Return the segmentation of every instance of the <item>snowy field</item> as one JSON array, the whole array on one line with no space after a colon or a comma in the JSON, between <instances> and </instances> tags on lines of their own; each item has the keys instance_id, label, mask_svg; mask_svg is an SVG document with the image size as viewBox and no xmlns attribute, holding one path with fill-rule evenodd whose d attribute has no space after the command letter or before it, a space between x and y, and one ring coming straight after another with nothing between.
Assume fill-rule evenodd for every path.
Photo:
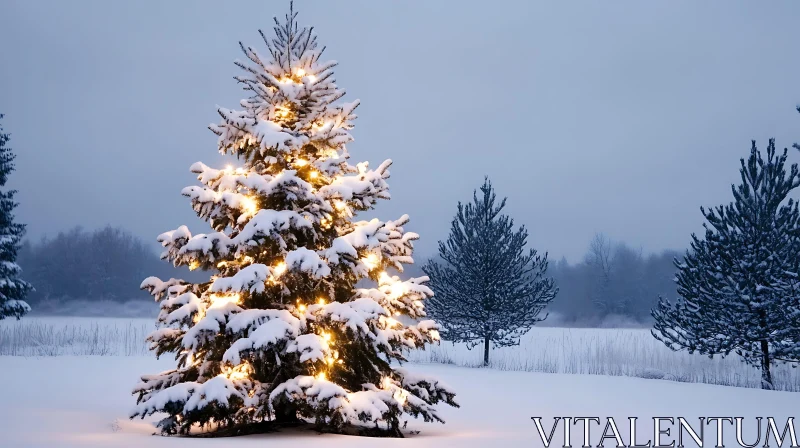
<instances>
[{"instance_id":1,"label":"snowy field","mask_svg":"<svg viewBox=\"0 0 800 448\"><path fill-rule=\"evenodd\" d=\"M484 447L498 442L508 446L542 446L530 417L541 415L549 426L553 416L611 416L622 422L628 417L681 416L688 418L717 415L788 417L796 412L799 394L793 393L608 375L666 376L685 381L728 379L732 384L756 381L757 374L734 360L714 360L671 352L652 340L646 330L619 330L543 328L533 331L520 347L492 351L494 369L463 367L480 363L481 353L446 344L415 356L413 369L438 376L457 390L461 409L441 408L446 425L409 421L408 430L420 432L402 440L380 439L380 446L431 447L435 446ZM129 392L141 373L151 373L173 367L172 359L155 360L141 340L153 327L152 320L136 319L61 318L51 317L0 322L0 431L3 447L61 447L86 446L133 447L234 446L231 439L193 439L154 437L153 419L128 421L127 416L135 401ZM296 446L312 443L316 446L375 446L375 439L319 434L306 431L284 431L274 434L251 436L235 439L235 446ZM782 370L782 379L789 378L797 388L797 373ZM579 447L581 434L573 433L574 445ZM434 364L430 362L446 362L452 365ZM693 368L705 373L689 373Z\"/></svg>"},{"instance_id":2,"label":"snowy field","mask_svg":"<svg viewBox=\"0 0 800 448\"><path fill-rule=\"evenodd\" d=\"M654 339L646 329L614 329L536 328L524 337L520 346L491 350L491 367L500 370L549 373L587 374L635 377L745 387L759 387L760 378L758 370L742 364L736 357L710 359L703 356L671 351ZM0 322L0 356L84 356L145 356L149 354L144 338L154 327L154 319L54 317L35 317L21 320ZM412 353L410 360L416 363L437 363L474 367L482 365L482 351L478 349L470 351L463 346L445 343L425 351ZM800 369L778 365L774 372L777 389L800 392Z\"/></svg>"},{"instance_id":3,"label":"snowy field","mask_svg":"<svg viewBox=\"0 0 800 448\"><path fill-rule=\"evenodd\" d=\"M380 439L377 444L389 447L483 447L501 444L505 447L542 447L530 417L541 416L546 427L552 424L552 416L610 416L623 423L630 415L646 419L656 416L683 416L695 423L698 416L731 415L746 417L745 435L752 435L755 416L772 416L783 421L797 410L798 394L794 393L621 377L516 372L437 365L412 365L415 370L438 376L457 390L460 409L441 407L445 425L409 421L408 430L421 431L404 439ZM0 431L3 447L254 447L259 446L374 447L376 439L292 431L228 439L198 439L153 437L152 419L130 421L126 417L133 404L129 391L140 373L169 368L172 362L143 356L82 356L36 357L3 356L0 389ZM580 446L579 434L573 433L573 446Z\"/></svg>"}]
</instances>

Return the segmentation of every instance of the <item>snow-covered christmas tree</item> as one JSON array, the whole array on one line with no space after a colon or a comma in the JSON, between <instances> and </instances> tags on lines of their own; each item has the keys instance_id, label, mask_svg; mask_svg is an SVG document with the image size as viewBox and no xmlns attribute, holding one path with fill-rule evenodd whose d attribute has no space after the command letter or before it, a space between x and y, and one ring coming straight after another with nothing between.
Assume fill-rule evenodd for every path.
<instances>
[{"instance_id":1,"label":"snow-covered christmas tree","mask_svg":"<svg viewBox=\"0 0 800 448\"><path fill-rule=\"evenodd\" d=\"M248 62L235 62L245 73L237 79L252 96L241 102L242 110L219 109L222 121L209 127L217 136L220 153L235 155L244 166L215 169L199 162L190 167L203 185L184 188L197 214L210 223L214 233L192 235L184 225L157 238L166 249L162 256L176 265L215 272L207 283L192 284L178 279L147 278L142 284L160 303L159 328L148 337L156 354L175 353L177 369L143 377L133 392L139 397L133 417L167 413L159 425L164 434L186 433L195 425L234 429L260 422L283 423L307 421L326 431L345 431L361 426L399 437L403 414L442 422L433 405L441 401L456 406L454 392L435 379L417 375L398 366L407 350L421 348L440 339L435 322L425 319L424 300L432 295L424 277L402 280L390 272L413 262L411 255L416 234L404 231L407 215L393 221L353 221L358 212L371 209L379 199L388 199L389 159L373 170L365 162L350 166L347 148L358 102L336 104L345 94L332 77L336 62L324 62L312 28L298 28L292 9L282 23L275 19L274 39L261 34L270 53L264 54L240 44ZM357 288L357 282L369 278L375 287Z\"/></svg>"},{"instance_id":2,"label":"snow-covered christmas tree","mask_svg":"<svg viewBox=\"0 0 800 448\"><path fill-rule=\"evenodd\" d=\"M16 260L21 238L25 231L25 225L14 222L13 210L18 206L14 199L15 190L0 192L0 319L11 317L19 318L31 310L24 299L32 288L30 284L19 278L21 270ZM10 174L14 169L13 161L15 156L7 145L10 138L9 134L3 132L2 126L0 126L0 186L5 186ZM0 114L1 120L4 114Z\"/></svg>"}]
</instances>

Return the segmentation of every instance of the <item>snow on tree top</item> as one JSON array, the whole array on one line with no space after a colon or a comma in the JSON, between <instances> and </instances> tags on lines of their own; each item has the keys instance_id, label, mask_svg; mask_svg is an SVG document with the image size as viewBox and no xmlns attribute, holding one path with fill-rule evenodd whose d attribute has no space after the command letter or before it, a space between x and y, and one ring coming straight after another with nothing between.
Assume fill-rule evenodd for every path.
<instances>
[{"instance_id":1,"label":"snow on tree top","mask_svg":"<svg viewBox=\"0 0 800 448\"><path fill-rule=\"evenodd\" d=\"M199 161L190 167L202 185L182 189L198 216L209 223L213 231L193 235L185 225L157 236L164 249L162 257L177 265L207 271L211 279L201 283L148 278L141 284L160 302L159 329L147 337L157 354L175 352L177 369L157 375L146 375L135 389L139 403L133 415L170 414L160 424L164 433L187 432L193 423L262 421L287 412L334 427L357 422L384 423L397 432L399 415L406 413L441 422L432 405L441 400L455 406L453 391L436 388L436 383L404 383L404 375L392 362L403 362L405 351L439 341L438 326L430 320L406 326L395 317L402 315L417 319L425 316L424 301L432 295L423 278L403 280L386 272L412 262L413 242L419 236L402 228L410 219L353 221L357 213L373 208L379 199L389 199L389 159L372 170L367 162L350 165L347 148L358 102L337 103L346 93L336 86L332 71L337 63L320 61L322 53L310 28L298 28L292 12L283 24L276 21L274 40L263 36L269 55L241 45L248 61L235 63L245 72L237 78L251 96L241 101L241 110L218 108L222 121L209 127L218 137L218 150L238 157L241 167L212 168ZM354 288L363 279L376 283L375 288Z\"/></svg>"}]
</instances>

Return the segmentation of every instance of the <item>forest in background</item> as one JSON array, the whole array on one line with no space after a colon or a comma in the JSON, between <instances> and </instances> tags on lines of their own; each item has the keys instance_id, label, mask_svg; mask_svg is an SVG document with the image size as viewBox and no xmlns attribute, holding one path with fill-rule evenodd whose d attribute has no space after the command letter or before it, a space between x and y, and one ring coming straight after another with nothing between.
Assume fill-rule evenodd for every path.
<instances>
[{"instance_id":1,"label":"forest in background","mask_svg":"<svg viewBox=\"0 0 800 448\"><path fill-rule=\"evenodd\" d=\"M202 281L207 277L201 272L175 268L160 259L153 247L124 229L108 227L90 231L78 227L35 242L26 239L20 250L18 261L23 270L23 277L37 288L27 298L36 314L153 315L158 311L149 295L138 288L142 280L151 275L163 278L178 277L193 281ZM589 242L586 254L580 262L568 263L566 259L550 260L548 275L554 278L559 289L558 295L546 310L550 314L544 325L592 327L650 325L650 311L658 301L659 295L674 298L676 293L673 258L683 254L677 251L666 251L656 254L648 254L625 243L614 241L599 233ZM424 275L420 269L425 260L417 260L416 264L407 267L405 276Z\"/></svg>"},{"instance_id":2,"label":"forest in background","mask_svg":"<svg viewBox=\"0 0 800 448\"><path fill-rule=\"evenodd\" d=\"M22 267L22 277L36 288L26 298L37 314L104 315L154 315L158 311L147 292L138 289L143 279L152 275L164 277L198 278L196 273L176 268L161 260L153 247L124 229L108 227L90 231L78 227L62 232L51 238L43 238L35 243L27 239L20 248L17 262Z\"/></svg>"}]
</instances>

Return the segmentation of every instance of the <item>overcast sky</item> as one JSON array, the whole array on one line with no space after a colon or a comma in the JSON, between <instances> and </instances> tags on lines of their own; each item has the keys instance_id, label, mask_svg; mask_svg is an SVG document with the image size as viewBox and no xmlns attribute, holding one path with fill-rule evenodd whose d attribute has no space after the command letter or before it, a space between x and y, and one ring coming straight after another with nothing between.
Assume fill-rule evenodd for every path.
<instances>
[{"instance_id":1,"label":"overcast sky","mask_svg":"<svg viewBox=\"0 0 800 448\"><path fill-rule=\"evenodd\" d=\"M352 161L393 159L391 200L380 205L375 216L393 219L406 212L413 218L409 228L421 234L418 256L432 255L437 240L445 238L458 200L468 200L486 173L509 200L507 211L531 232L530 243L554 257L579 261L595 231L649 251L687 247L690 233L701 228L700 206L730 201L730 184L737 180L738 159L748 153L751 138L763 145L772 136L782 148L800 139L800 115L793 109L800 100L800 2L502 2L428 1L392 2L297 1L300 23L315 26L328 58L340 61L335 77L350 99L362 100L350 150ZM161 2L3 0L0 4L0 113L19 161L11 182L19 191L18 216L34 239L77 225L93 228L107 224L123 226L147 240L185 223L195 232L208 232L179 190L196 182L188 168L195 161L224 166L208 124L217 121L216 106L236 107L243 93L232 77L238 72L232 61L242 58L237 41L259 46L258 28L271 30L272 17L288 11L288 1L221 2L217 1ZM795 149L790 160L800 160Z\"/></svg>"}]
</instances>

